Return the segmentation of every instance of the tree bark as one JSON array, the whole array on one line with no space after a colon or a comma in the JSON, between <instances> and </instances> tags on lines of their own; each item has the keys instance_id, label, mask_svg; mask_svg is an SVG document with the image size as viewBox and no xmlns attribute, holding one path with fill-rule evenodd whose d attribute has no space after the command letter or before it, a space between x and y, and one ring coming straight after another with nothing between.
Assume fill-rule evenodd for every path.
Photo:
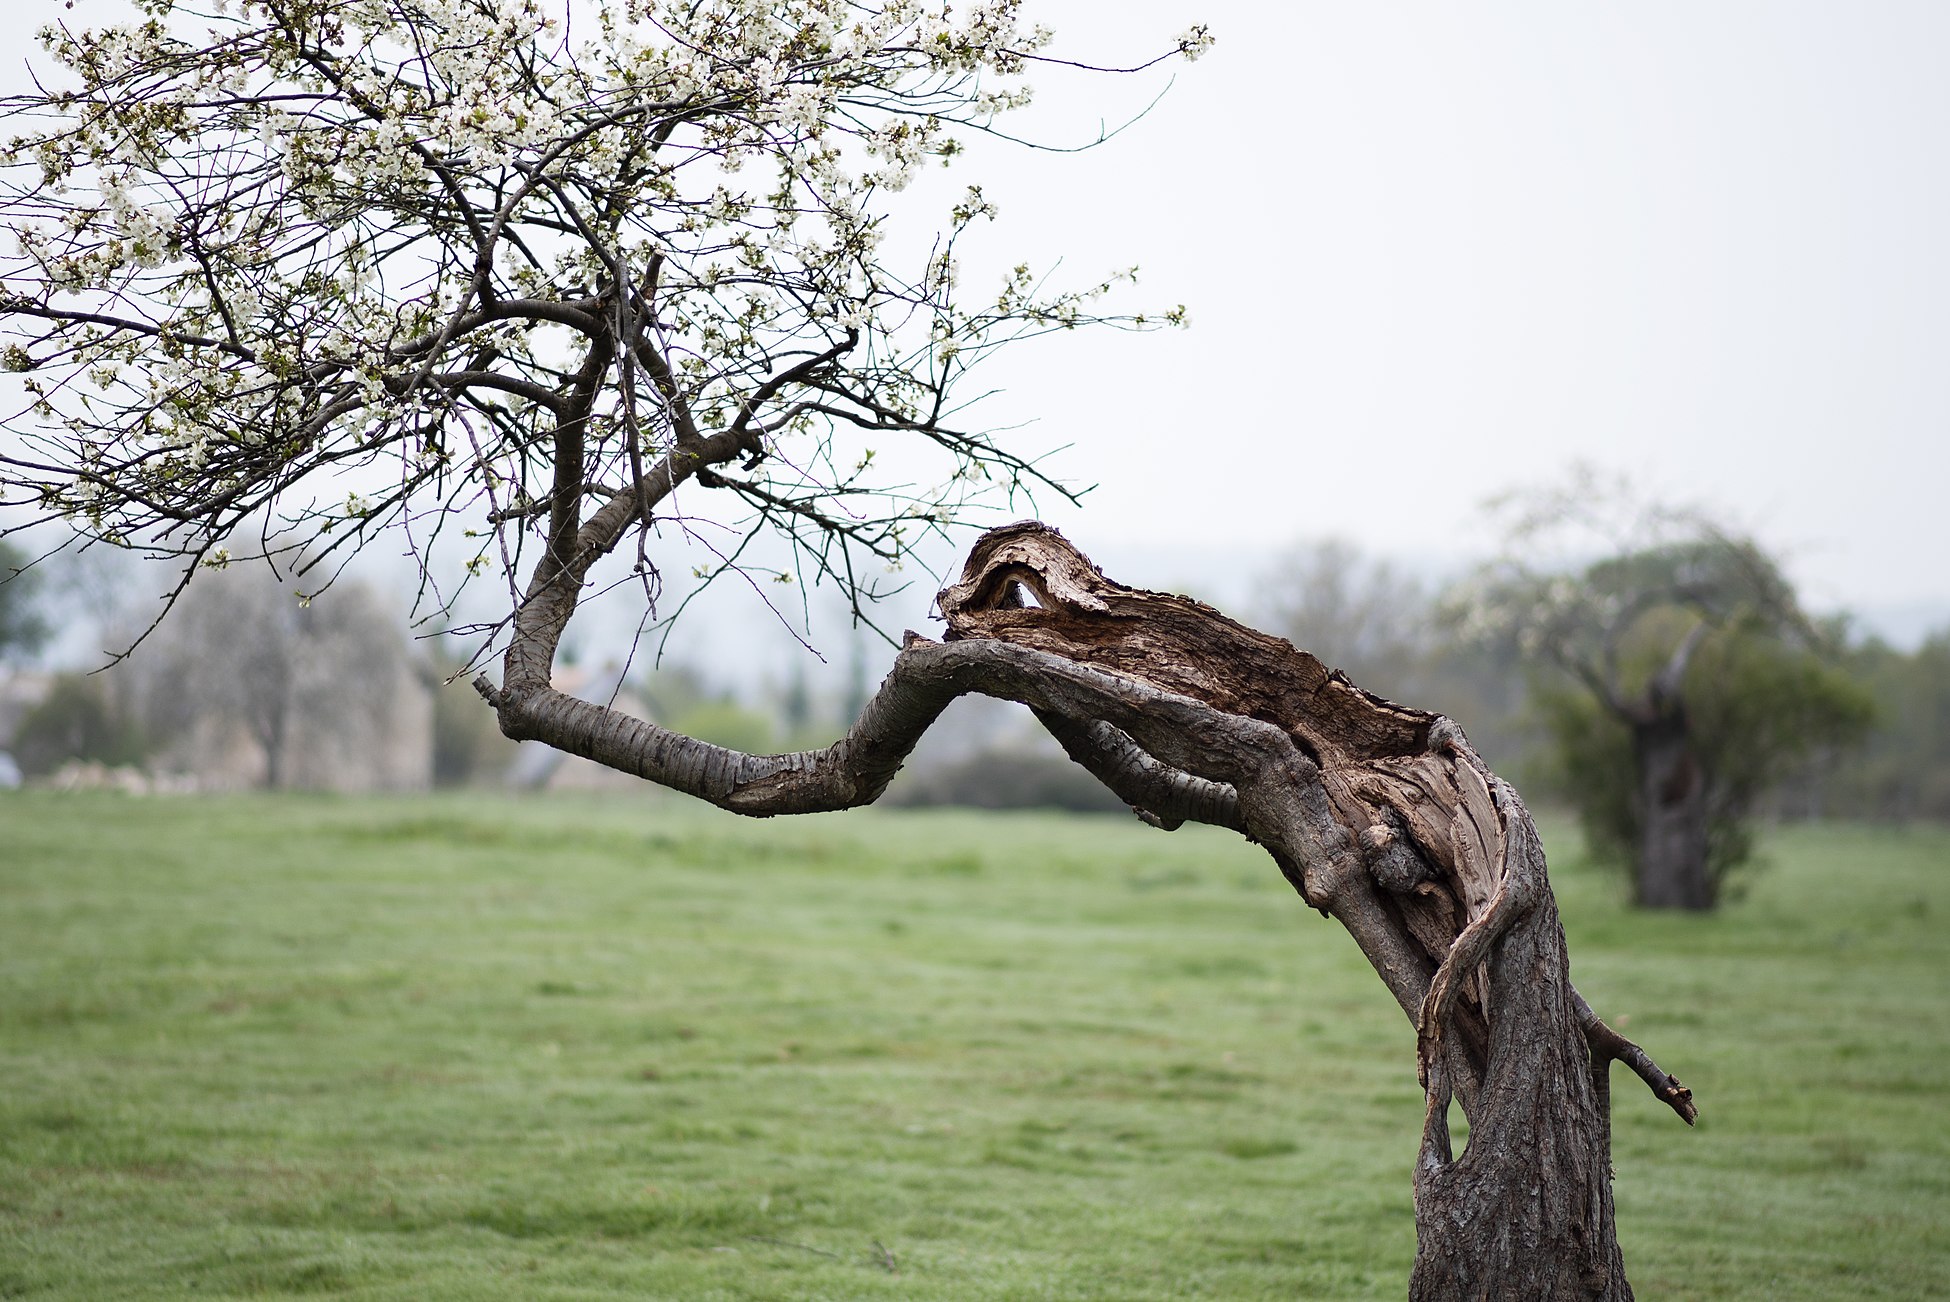
<instances>
[{"instance_id":1,"label":"tree bark","mask_svg":"<svg viewBox=\"0 0 1950 1302\"><path fill-rule=\"evenodd\" d=\"M1716 894L1708 863L1710 818L1707 803L1707 783L1692 741L1684 706L1674 701L1665 711L1633 722L1632 737L1638 784L1636 795L1640 814L1640 834L1635 877L1637 902L1644 907L1708 910L1714 906Z\"/></svg>"},{"instance_id":2,"label":"tree bark","mask_svg":"<svg viewBox=\"0 0 1950 1302\"><path fill-rule=\"evenodd\" d=\"M1372 696L1286 641L1247 628L1193 600L1116 585L1052 530L1030 521L983 535L958 581L938 596L949 630L941 643L911 635L893 669L845 738L823 751L756 757L726 750L573 699L511 672L503 690L477 680L510 736L540 740L751 815L843 808L876 799L921 734L953 697L972 691L1027 703L1077 760L1160 828L1197 820L1234 828L1264 846L1303 900L1346 928L1414 1026L1427 1110L1413 1179L1419 1244L1409 1292L1413 1299L1629 1299L1616 1239L1610 1185L1608 1066L1620 1058L1689 1123L1695 1115L1688 1090L1594 1016L1570 984L1564 940L1535 828L1516 793L1487 769L1453 721ZM1467 1151L1453 1154L1447 1112L1454 1100L1472 1124ZM548 662L553 644L510 652L510 668Z\"/></svg>"}]
</instances>

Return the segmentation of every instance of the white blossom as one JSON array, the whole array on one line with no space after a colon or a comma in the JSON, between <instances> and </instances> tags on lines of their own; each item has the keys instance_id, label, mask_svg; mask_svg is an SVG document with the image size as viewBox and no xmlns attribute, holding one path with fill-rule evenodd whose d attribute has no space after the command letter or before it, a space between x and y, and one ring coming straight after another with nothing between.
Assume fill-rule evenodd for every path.
<instances>
[{"instance_id":1,"label":"white blossom","mask_svg":"<svg viewBox=\"0 0 1950 1302\"><path fill-rule=\"evenodd\" d=\"M613 337L618 303L641 307L632 326L663 367L654 374L619 365L589 420L589 480L614 485L631 448L668 448L679 413L702 431L763 420L767 453L753 473L788 495L864 501L849 442L907 420L951 451L954 467L937 488L903 488L878 508L888 521L943 519L985 480L984 457L999 458L998 482L1034 476L1029 463L936 425L953 375L1016 335L1107 318L1089 304L1114 282L1049 293L1024 264L990 301L963 300L957 243L998 215L981 186L969 186L938 238L895 267L887 234L898 194L962 149L955 135L1029 103L1028 72L1051 33L1022 21L1019 0L593 0L341 0L323 10L268 0L144 0L138 20L88 31L50 24L40 38L71 98L25 102L0 165L0 209L14 253L0 257L6 292L50 315L0 314L0 360L29 386L42 462L76 468L54 487L0 458L0 491L26 490L120 531L144 527L192 550L272 503L320 527L400 509L478 512L548 496L533 467L592 337ZM765 380L831 352L834 376L799 407ZM349 466L397 480L394 490L306 490ZM1193 58L1211 43L1197 26L1175 48ZM503 528L533 527L539 516L517 512Z\"/></svg>"}]
</instances>

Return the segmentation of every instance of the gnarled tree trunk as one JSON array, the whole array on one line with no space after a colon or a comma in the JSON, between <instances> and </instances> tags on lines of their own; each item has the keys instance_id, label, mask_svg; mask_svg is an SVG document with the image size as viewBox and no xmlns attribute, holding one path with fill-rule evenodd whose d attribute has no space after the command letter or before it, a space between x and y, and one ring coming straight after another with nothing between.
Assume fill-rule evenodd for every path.
<instances>
[{"instance_id":1,"label":"gnarled tree trunk","mask_svg":"<svg viewBox=\"0 0 1950 1302\"><path fill-rule=\"evenodd\" d=\"M1487 769L1452 721L1369 695L1288 642L1251 630L1190 599L1128 588L1109 580L1054 531L1030 521L987 533L974 546L960 581L939 594L949 631L941 643L910 635L892 671L845 738L825 750L761 757L724 750L555 692L535 670L551 662L563 602L548 573L538 574L499 688L477 681L510 737L536 739L701 797L729 810L759 816L841 808L875 800L920 736L954 696L974 692L1026 702L1069 752L1153 824L1169 829L1191 819L1234 828L1264 846L1304 901L1343 924L1415 1027L1427 1108L1414 1177L1418 1250L1409 1292L1413 1299L1629 1299L1615 1232L1610 1188L1608 1064L1621 1058L1690 1123L1690 1093L1594 1016L1570 984L1564 938L1534 827L1518 795ZM1454 1154L1447 1126L1452 1100L1471 1122L1467 1151Z\"/></svg>"}]
</instances>

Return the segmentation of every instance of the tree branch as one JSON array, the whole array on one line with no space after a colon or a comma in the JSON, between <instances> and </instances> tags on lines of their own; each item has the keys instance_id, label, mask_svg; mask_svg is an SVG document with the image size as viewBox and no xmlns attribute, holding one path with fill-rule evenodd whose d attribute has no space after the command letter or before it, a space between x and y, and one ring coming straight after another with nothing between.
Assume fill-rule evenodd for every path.
<instances>
[{"instance_id":1,"label":"tree branch","mask_svg":"<svg viewBox=\"0 0 1950 1302\"><path fill-rule=\"evenodd\" d=\"M1674 1110L1676 1114L1690 1126L1697 1122L1698 1111L1690 1089L1659 1067L1641 1047L1623 1036L1598 1017L1586 1000L1573 989L1574 1009L1586 1036L1594 1064L1600 1070L1612 1060L1622 1061L1641 1078L1656 1097Z\"/></svg>"},{"instance_id":2,"label":"tree branch","mask_svg":"<svg viewBox=\"0 0 1950 1302\"><path fill-rule=\"evenodd\" d=\"M1714 625L1709 619L1700 618L1675 648L1666 663L1648 684L1646 695L1648 706L1655 712L1678 700L1680 689L1691 660Z\"/></svg>"},{"instance_id":3,"label":"tree branch","mask_svg":"<svg viewBox=\"0 0 1950 1302\"><path fill-rule=\"evenodd\" d=\"M1100 721L1079 721L1045 710L1036 710L1037 719L1063 747L1067 755L1133 808L1140 819L1162 830L1174 830L1186 822L1198 822L1246 831L1236 790L1227 784L1210 782L1159 762L1116 726Z\"/></svg>"},{"instance_id":4,"label":"tree branch","mask_svg":"<svg viewBox=\"0 0 1950 1302\"><path fill-rule=\"evenodd\" d=\"M1229 722L1205 705L1046 653L987 639L939 643L917 638L908 645L845 738L822 750L760 757L717 746L546 688L519 696L495 689L483 675L474 685L500 714L504 733L521 740L536 740L673 788L737 813L759 816L831 811L869 803L878 797L924 731L955 697L974 692L1024 702L1043 711L1075 716L1110 715L1131 723L1138 714L1201 715L1207 729L1225 729ZM1244 735L1232 750L1248 764L1265 724L1238 718L1229 723Z\"/></svg>"}]
</instances>

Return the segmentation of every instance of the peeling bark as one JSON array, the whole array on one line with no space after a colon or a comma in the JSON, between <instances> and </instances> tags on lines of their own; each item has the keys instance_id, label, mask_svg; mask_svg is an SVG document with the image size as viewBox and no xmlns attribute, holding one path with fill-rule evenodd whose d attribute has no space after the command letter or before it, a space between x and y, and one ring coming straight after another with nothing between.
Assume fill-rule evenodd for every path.
<instances>
[{"instance_id":1,"label":"peeling bark","mask_svg":"<svg viewBox=\"0 0 1950 1302\"><path fill-rule=\"evenodd\" d=\"M1347 929L1414 1027L1427 1108L1414 1176L1418 1242L1411 1299L1628 1299L1610 1192L1608 1063L1621 1058L1689 1124L1695 1116L1689 1092L1594 1015L1570 984L1564 938L1534 825L1516 793L1487 769L1453 721L1368 694L1309 654L1187 598L1123 587L1105 577L1056 532L1031 521L986 533L938 604L949 628L941 643L910 635L892 671L844 738L824 750L755 757L713 746L551 691L535 670L551 661L561 624L553 617L518 632L502 690L478 680L510 737L536 739L753 816L835 809L873 801L947 702L970 691L1027 703L1071 755L1157 827L1198 820L1232 828L1265 846L1300 897ZM1446 1119L1452 1099L1470 1120L1470 1144L1454 1155Z\"/></svg>"}]
</instances>

